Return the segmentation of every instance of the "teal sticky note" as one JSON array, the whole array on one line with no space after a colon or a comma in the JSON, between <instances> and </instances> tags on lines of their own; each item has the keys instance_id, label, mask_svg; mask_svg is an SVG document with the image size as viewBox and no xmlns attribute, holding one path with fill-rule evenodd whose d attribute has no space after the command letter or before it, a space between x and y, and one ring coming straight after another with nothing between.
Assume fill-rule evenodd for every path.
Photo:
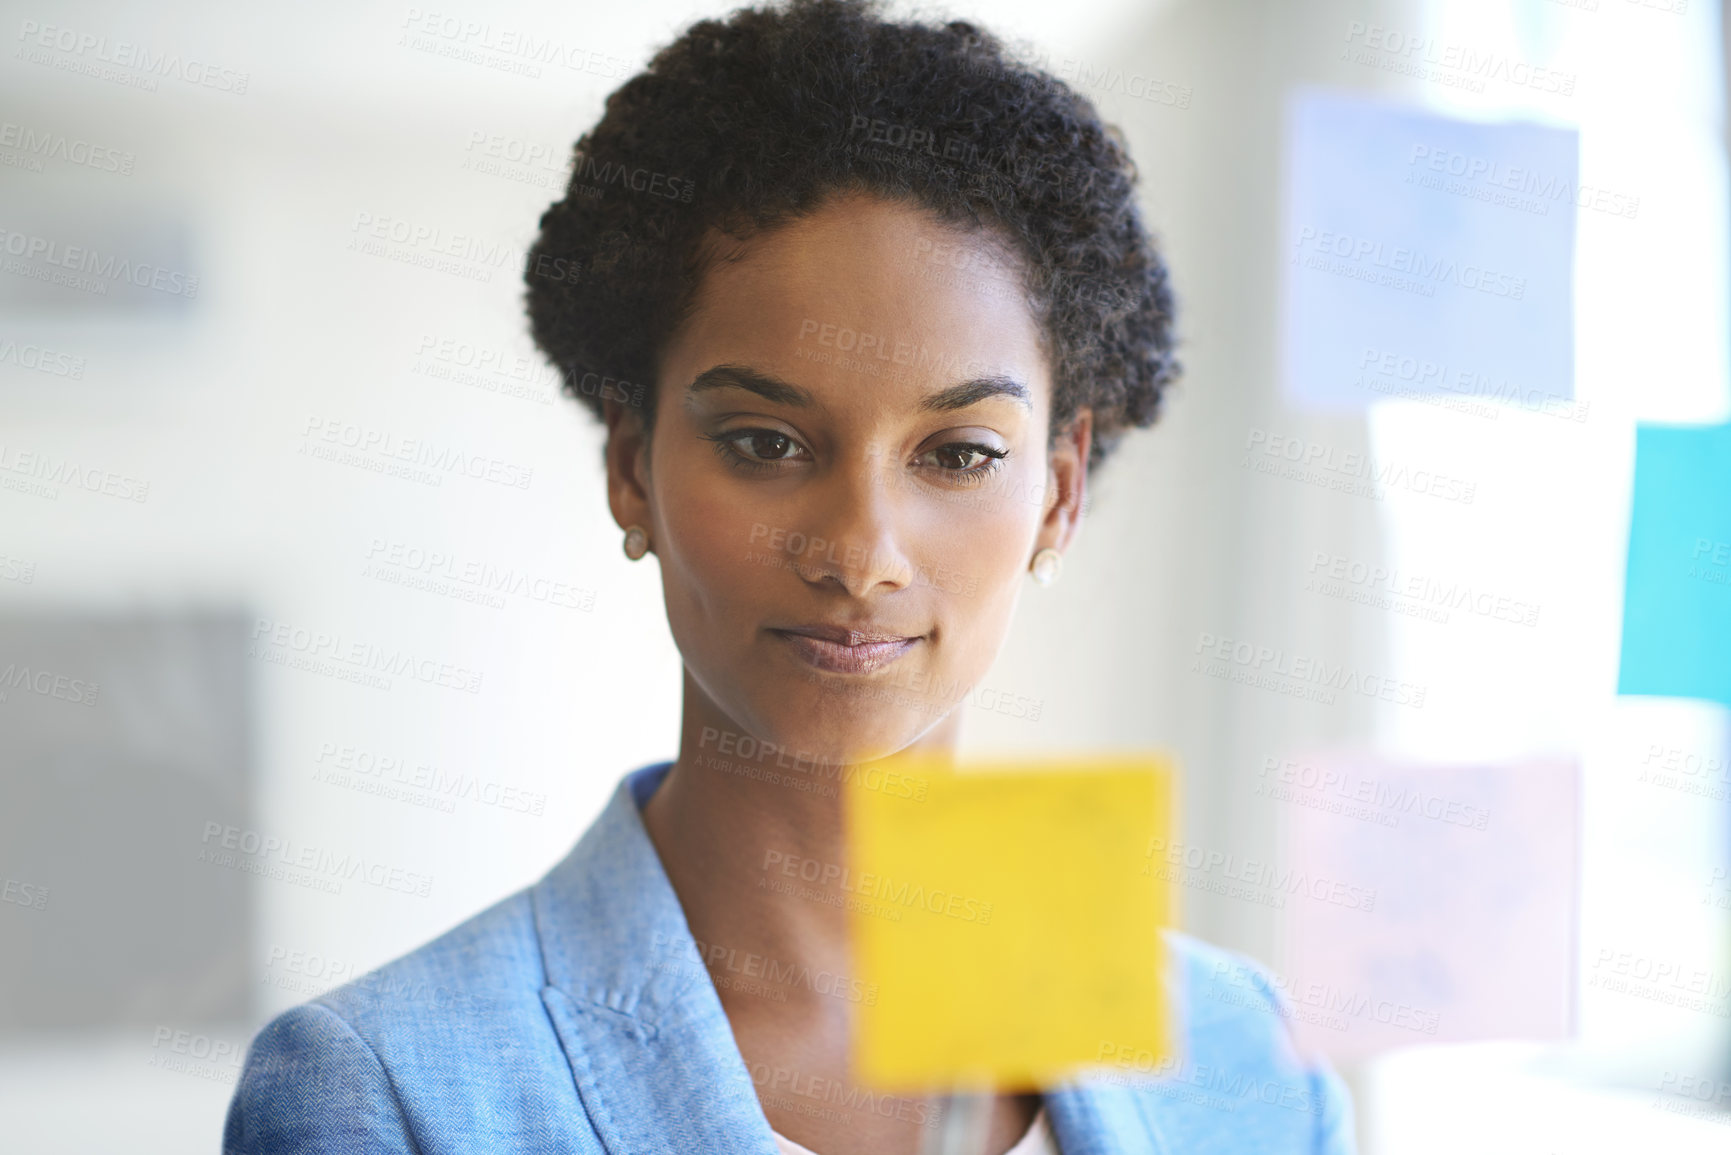
<instances>
[{"instance_id":1,"label":"teal sticky note","mask_svg":"<svg viewBox=\"0 0 1731 1155\"><path fill-rule=\"evenodd\" d=\"M1709 699L1731 706L1731 424L1715 426L1638 426L1618 693Z\"/></svg>"}]
</instances>

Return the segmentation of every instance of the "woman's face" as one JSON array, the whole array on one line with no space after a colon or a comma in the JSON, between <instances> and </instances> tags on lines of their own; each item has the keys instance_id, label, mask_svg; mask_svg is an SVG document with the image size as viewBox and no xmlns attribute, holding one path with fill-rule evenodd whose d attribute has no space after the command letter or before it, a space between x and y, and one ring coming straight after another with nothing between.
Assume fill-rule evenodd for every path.
<instances>
[{"instance_id":1,"label":"woman's face","mask_svg":"<svg viewBox=\"0 0 1731 1155\"><path fill-rule=\"evenodd\" d=\"M1048 452L1052 380L1037 326L1023 298L1018 272L983 240L945 225L916 208L862 195L836 197L807 217L755 238L707 274L694 313L665 349L648 454L632 418L610 411L610 500L620 525L644 524L661 565L669 623L692 683L737 730L796 755L833 762L864 762L955 731L949 716L994 661L1036 550L1066 545L1080 507L1087 455L1087 415Z\"/></svg>"}]
</instances>

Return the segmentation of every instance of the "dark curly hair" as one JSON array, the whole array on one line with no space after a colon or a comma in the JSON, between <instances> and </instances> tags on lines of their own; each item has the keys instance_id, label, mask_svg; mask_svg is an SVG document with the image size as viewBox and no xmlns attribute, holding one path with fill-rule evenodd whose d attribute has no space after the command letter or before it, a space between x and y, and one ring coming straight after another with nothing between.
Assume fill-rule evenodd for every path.
<instances>
[{"instance_id":1,"label":"dark curly hair","mask_svg":"<svg viewBox=\"0 0 1731 1155\"><path fill-rule=\"evenodd\" d=\"M1094 411L1092 467L1107 456L1125 428L1153 423L1166 385L1176 376L1168 272L1142 224L1134 196L1135 170L1117 133L1103 124L1091 104L1058 79L1011 59L995 36L962 20L938 26L886 21L873 0L792 0L696 23L608 97L601 121L578 140L567 194L545 212L526 266L527 306L535 342L562 372L565 388L599 415L606 397L637 405L652 426L659 350L693 307L700 280L715 257L711 231L739 240L804 215L838 192L861 191L914 204L968 231L985 230L1014 254L1054 372L1053 431L1062 429L1084 405Z\"/></svg>"}]
</instances>

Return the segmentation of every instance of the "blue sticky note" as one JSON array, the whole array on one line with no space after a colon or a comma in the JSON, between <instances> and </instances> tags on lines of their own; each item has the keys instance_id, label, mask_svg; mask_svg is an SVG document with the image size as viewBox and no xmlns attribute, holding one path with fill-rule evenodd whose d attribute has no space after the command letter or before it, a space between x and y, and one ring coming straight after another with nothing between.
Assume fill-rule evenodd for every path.
<instances>
[{"instance_id":1,"label":"blue sticky note","mask_svg":"<svg viewBox=\"0 0 1731 1155\"><path fill-rule=\"evenodd\" d=\"M1618 693L1652 695L1705 699L1731 706L1731 424L1715 426L1638 426Z\"/></svg>"},{"instance_id":2,"label":"blue sticky note","mask_svg":"<svg viewBox=\"0 0 1731 1155\"><path fill-rule=\"evenodd\" d=\"M1288 105L1282 378L1287 399L1299 407L1327 411L1361 409L1373 401L1407 397L1444 398L1451 407L1513 405L1573 417L1573 259L1578 183L1578 143L1575 131L1520 123L1494 124L1463 121L1345 95L1300 90Z\"/></svg>"}]
</instances>

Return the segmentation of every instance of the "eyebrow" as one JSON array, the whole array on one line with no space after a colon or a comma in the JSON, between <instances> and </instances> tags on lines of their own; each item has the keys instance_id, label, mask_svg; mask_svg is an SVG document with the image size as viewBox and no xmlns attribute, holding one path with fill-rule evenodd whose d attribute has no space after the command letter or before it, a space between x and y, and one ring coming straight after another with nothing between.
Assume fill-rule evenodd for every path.
<instances>
[{"instance_id":1,"label":"eyebrow","mask_svg":"<svg viewBox=\"0 0 1731 1155\"><path fill-rule=\"evenodd\" d=\"M722 364L710 368L697 376L687 390L687 397L709 390L725 388L735 388L754 393L773 403L803 408L813 407L814 401L812 395L800 387L740 365Z\"/></svg>"},{"instance_id":2,"label":"eyebrow","mask_svg":"<svg viewBox=\"0 0 1731 1155\"><path fill-rule=\"evenodd\" d=\"M1029 389L1022 383L1006 376L991 376L972 380L942 390L923 399L920 408L929 411L949 411L962 409L995 396L1009 397L1031 411L1033 407Z\"/></svg>"},{"instance_id":3,"label":"eyebrow","mask_svg":"<svg viewBox=\"0 0 1731 1155\"><path fill-rule=\"evenodd\" d=\"M753 393L773 403L808 409L816 404L812 395L804 389L742 365L722 364L706 370L695 378L687 390L688 397L714 389L735 388ZM943 389L922 399L919 406L923 411L945 412L964 409L992 397L1005 396L1031 411L1033 407L1030 391L1024 383L1002 375L978 378Z\"/></svg>"}]
</instances>

